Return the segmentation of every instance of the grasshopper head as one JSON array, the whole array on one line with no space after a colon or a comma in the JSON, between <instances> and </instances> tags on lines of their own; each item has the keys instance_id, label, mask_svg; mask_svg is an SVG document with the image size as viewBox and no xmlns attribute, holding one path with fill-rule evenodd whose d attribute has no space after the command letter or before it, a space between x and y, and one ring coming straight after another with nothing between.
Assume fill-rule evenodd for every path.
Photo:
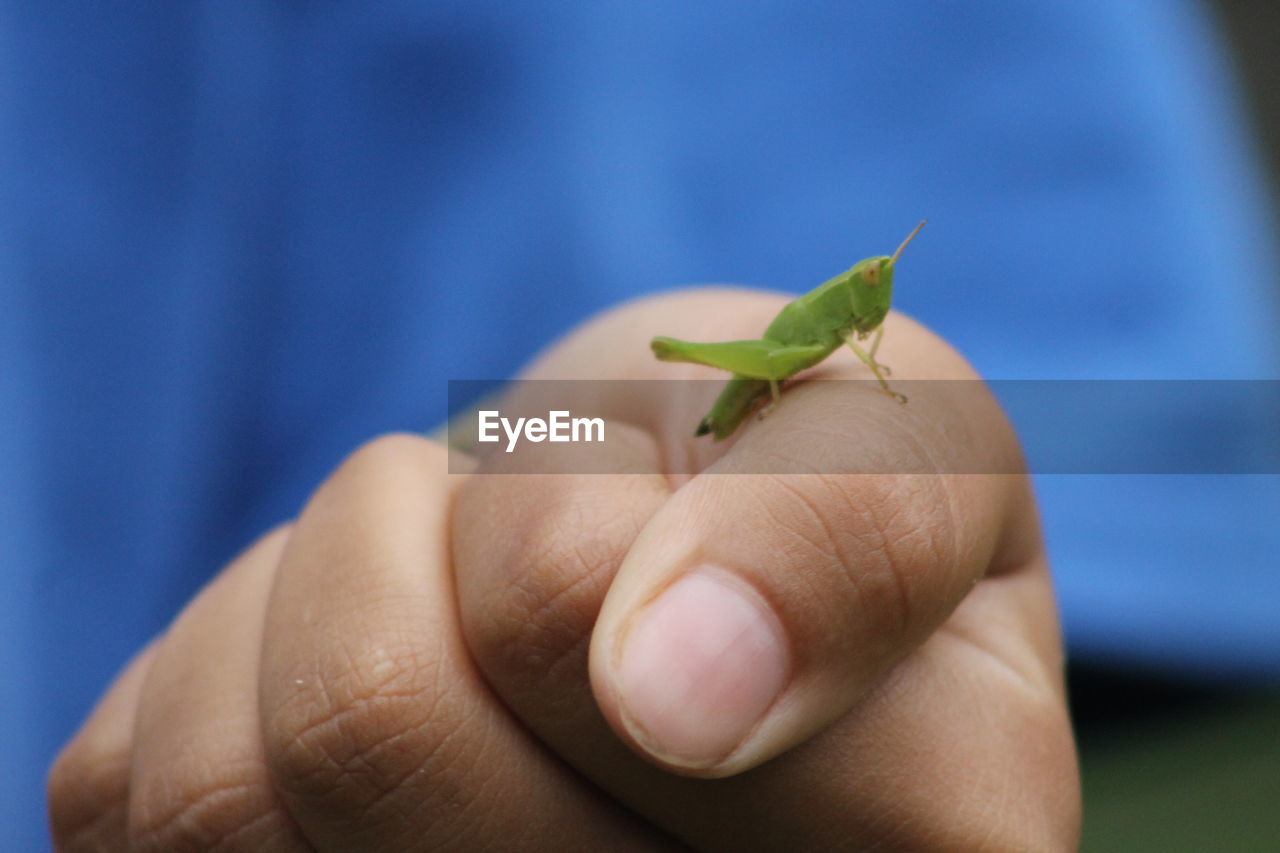
<instances>
[{"instance_id":1,"label":"grasshopper head","mask_svg":"<svg viewBox=\"0 0 1280 853\"><path fill-rule=\"evenodd\" d=\"M893 272L897 261L905 248L926 224L926 220L922 220L903 241L891 256L881 256L868 259L866 266L862 272L863 284L869 287L882 287L887 291L891 291Z\"/></svg>"},{"instance_id":2,"label":"grasshopper head","mask_svg":"<svg viewBox=\"0 0 1280 853\"><path fill-rule=\"evenodd\" d=\"M878 256L866 259L855 267L856 285L852 295L854 300L853 321L854 329L859 332L867 332L879 326L889 311L892 299L893 279L895 265L903 250L924 225L922 220L891 256Z\"/></svg>"},{"instance_id":3,"label":"grasshopper head","mask_svg":"<svg viewBox=\"0 0 1280 853\"><path fill-rule=\"evenodd\" d=\"M891 305L894 267L893 260L890 256L876 256L861 261L851 272L852 324L853 330L861 334L871 331L879 325L887 314Z\"/></svg>"},{"instance_id":4,"label":"grasshopper head","mask_svg":"<svg viewBox=\"0 0 1280 853\"><path fill-rule=\"evenodd\" d=\"M878 287L882 286L887 290L891 289L894 266L905 248L926 224L926 220L922 220L904 240L895 251L892 256L879 256L867 260L861 274L862 283L869 287Z\"/></svg>"}]
</instances>

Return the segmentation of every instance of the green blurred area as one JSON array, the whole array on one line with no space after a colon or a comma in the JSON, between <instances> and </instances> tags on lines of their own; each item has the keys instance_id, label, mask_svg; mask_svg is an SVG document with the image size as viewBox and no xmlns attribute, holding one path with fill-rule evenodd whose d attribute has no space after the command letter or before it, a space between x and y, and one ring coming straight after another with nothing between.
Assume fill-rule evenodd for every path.
<instances>
[{"instance_id":1,"label":"green blurred area","mask_svg":"<svg viewBox=\"0 0 1280 853\"><path fill-rule=\"evenodd\" d=\"M1280 853L1280 688L1227 690L1174 685L1113 674L1101 675L1074 676L1072 688L1080 747L1085 809L1082 853L1168 853L1222 851L1230 853Z\"/></svg>"}]
</instances>

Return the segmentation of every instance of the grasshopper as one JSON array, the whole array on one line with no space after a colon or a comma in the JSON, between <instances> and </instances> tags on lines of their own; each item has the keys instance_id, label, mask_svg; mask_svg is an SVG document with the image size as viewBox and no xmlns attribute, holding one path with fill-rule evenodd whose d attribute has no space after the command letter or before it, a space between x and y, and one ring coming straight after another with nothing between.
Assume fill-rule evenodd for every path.
<instances>
[{"instance_id":1,"label":"grasshopper","mask_svg":"<svg viewBox=\"0 0 1280 853\"><path fill-rule=\"evenodd\" d=\"M883 323L891 304L894 267L901 253L926 223L921 221L891 256L875 256L866 259L784 306L758 340L700 343L655 336L650 345L658 360L701 364L725 370L734 374L696 430L695 436L710 434L719 442L732 434L767 391L773 396L762 417L780 402L779 382L821 362L845 343L873 373L885 392L904 404L906 397L891 390L885 377L891 370L874 358L883 334ZM864 350L858 343L873 335L870 347Z\"/></svg>"}]
</instances>

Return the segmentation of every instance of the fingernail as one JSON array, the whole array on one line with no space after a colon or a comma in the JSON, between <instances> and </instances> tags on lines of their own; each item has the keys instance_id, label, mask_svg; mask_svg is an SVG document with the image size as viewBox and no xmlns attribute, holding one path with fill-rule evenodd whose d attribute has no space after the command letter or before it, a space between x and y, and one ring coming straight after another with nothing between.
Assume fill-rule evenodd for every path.
<instances>
[{"instance_id":1,"label":"fingernail","mask_svg":"<svg viewBox=\"0 0 1280 853\"><path fill-rule=\"evenodd\" d=\"M638 613L624 639L615 679L624 721L634 740L661 761L692 768L713 766L725 758L745 739L784 688L790 669L787 644L774 615L755 593L725 571L705 566L677 580Z\"/></svg>"}]
</instances>

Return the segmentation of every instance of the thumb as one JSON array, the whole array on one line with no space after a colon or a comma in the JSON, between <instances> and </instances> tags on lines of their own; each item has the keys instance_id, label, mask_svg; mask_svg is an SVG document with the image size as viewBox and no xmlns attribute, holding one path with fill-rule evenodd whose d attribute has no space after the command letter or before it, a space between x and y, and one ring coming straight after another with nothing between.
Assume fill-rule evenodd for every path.
<instances>
[{"instance_id":1,"label":"thumb","mask_svg":"<svg viewBox=\"0 0 1280 853\"><path fill-rule=\"evenodd\" d=\"M976 582L992 568L1018 563L1032 555L1002 555L1013 542L1021 552L1038 548L1032 506L1024 477L998 474L761 474L779 459L802 457L800 470L853 471L868 452L880 459L917 455L900 470L919 470L939 453L955 458L971 451L926 446L940 436L970 434L979 427L1005 441L986 442L954 471L1016 471L1017 447L995 404L968 412L913 392L910 417L894 402L870 390L846 412L831 394L849 395L844 383L814 383L794 389L775 415L748 430L727 455L685 485L652 517L627 554L606 596L592 639L590 665L593 691L612 727L641 754L675 772L706 777L728 776L754 767L815 734L846 713L896 664L940 626ZM945 429L950 419L965 419L964 429ZM912 424L929 424L923 434Z\"/></svg>"}]
</instances>

